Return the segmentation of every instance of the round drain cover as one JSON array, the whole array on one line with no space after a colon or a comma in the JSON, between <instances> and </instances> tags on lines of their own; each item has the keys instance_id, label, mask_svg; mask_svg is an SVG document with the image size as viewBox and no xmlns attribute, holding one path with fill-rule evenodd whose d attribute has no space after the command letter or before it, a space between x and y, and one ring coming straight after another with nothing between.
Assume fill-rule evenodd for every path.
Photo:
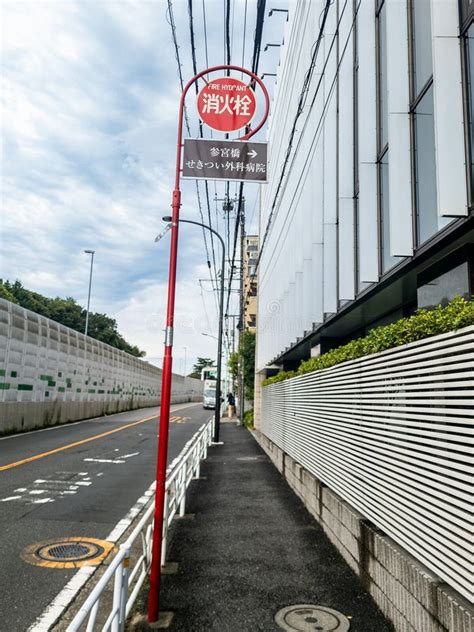
<instances>
[{"instance_id":1,"label":"round drain cover","mask_svg":"<svg viewBox=\"0 0 474 632\"><path fill-rule=\"evenodd\" d=\"M347 632L350 627L350 622L343 614L330 608L308 604L296 605L285 607L277 613L275 617L275 621L281 629L291 632Z\"/></svg>"},{"instance_id":2,"label":"round drain cover","mask_svg":"<svg viewBox=\"0 0 474 632\"><path fill-rule=\"evenodd\" d=\"M73 538L61 538L29 545L22 553L23 560L29 563L36 565L55 568L76 568L86 565L99 565L113 548L113 543L92 538L71 537Z\"/></svg>"},{"instance_id":3,"label":"round drain cover","mask_svg":"<svg viewBox=\"0 0 474 632\"><path fill-rule=\"evenodd\" d=\"M85 542L77 541L79 542L68 542L49 544L41 546L37 549L36 554L42 559L46 560L63 562L88 560L99 555L105 551L103 547L92 542L83 541Z\"/></svg>"}]
</instances>

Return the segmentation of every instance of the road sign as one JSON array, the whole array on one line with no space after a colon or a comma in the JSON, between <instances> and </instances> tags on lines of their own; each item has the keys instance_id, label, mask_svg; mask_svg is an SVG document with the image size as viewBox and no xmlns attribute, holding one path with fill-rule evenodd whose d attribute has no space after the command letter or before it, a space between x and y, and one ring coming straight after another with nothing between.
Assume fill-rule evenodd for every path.
<instances>
[{"instance_id":1,"label":"road sign","mask_svg":"<svg viewBox=\"0 0 474 632\"><path fill-rule=\"evenodd\" d=\"M197 98L197 105L199 116L206 125L214 130L226 132L236 131L246 127L256 113L256 100L253 90L241 80L229 77L225 77L210 81L200 92Z\"/></svg>"},{"instance_id":2,"label":"road sign","mask_svg":"<svg viewBox=\"0 0 474 632\"><path fill-rule=\"evenodd\" d=\"M182 178L219 180L267 182L267 143L257 142L215 140L210 139L185 139L184 146Z\"/></svg>"}]
</instances>

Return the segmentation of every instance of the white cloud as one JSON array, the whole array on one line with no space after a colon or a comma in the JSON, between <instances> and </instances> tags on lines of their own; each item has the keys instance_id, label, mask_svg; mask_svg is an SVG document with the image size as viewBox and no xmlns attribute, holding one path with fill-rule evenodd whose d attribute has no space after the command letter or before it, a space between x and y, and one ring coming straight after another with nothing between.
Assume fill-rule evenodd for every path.
<instances>
[{"instance_id":1,"label":"white cloud","mask_svg":"<svg viewBox=\"0 0 474 632\"><path fill-rule=\"evenodd\" d=\"M25 286L48 295L73 296L85 305L90 259L82 252L86 247L96 250L91 308L117 318L122 335L145 350L149 356L161 357L168 268L168 240L154 245L153 238L162 228L161 216L169 212L174 171L177 113L179 90L175 56L164 0L87 1L83 0L5 0L0 4L2 81L1 278L20 279ZM214 295L204 292L205 308L197 278L208 276L201 230L188 227L181 229L175 344L177 356L188 346L188 368L197 355L215 355L215 342L200 335L210 330L205 311L212 320L212 334L217 334ZM206 0L209 64L222 63L222 1ZM186 1L173 2L185 78L192 74ZM233 53L239 64L242 47L243 0L235 0ZM194 184L183 182L183 217L199 219ZM194 3L198 67L204 64L204 39L201 3ZM250 60L256 3L249 2L247 20L246 60ZM266 42L282 36L283 19L279 18L269 24ZM214 195L223 198L224 185L210 183L211 207L215 223ZM276 63L276 56L261 56L266 71ZM188 104L194 133L197 127L191 95ZM247 207L252 209L256 187L247 191ZM201 185L201 197L205 208L204 189ZM221 217L220 229L226 233Z\"/></svg>"}]
</instances>

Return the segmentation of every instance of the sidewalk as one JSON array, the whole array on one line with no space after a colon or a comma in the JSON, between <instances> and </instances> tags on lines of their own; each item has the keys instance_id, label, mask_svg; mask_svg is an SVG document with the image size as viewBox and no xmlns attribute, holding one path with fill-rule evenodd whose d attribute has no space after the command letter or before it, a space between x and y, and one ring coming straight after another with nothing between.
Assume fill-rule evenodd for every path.
<instances>
[{"instance_id":1,"label":"sidewalk","mask_svg":"<svg viewBox=\"0 0 474 632\"><path fill-rule=\"evenodd\" d=\"M338 611L350 619L350 632L388 632L392 630L358 580L246 429L225 422L220 429L223 446L212 447L201 468L201 479L191 486L185 511L196 516L177 520L168 558L168 562L179 562L178 574L164 576L161 597L161 610L174 612L173 621L168 629L172 632L277 632L282 629L292 630L345 632L348 628L338 622L330 613L321 617L309 609L287 615L286 620L295 627L280 628L273 619L280 609L297 604L314 604ZM137 607L146 611L146 595Z\"/></svg>"}]
</instances>

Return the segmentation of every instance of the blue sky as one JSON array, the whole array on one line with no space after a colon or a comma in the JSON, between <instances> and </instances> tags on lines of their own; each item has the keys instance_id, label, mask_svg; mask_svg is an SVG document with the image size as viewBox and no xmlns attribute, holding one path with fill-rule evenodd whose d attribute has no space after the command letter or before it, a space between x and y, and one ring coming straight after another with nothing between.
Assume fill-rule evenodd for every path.
<instances>
[{"instance_id":1,"label":"blue sky","mask_svg":"<svg viewBox=\"0 0 474 632\"><path fill-rule=\"evenodd\" d=\"M83 249L96 249L91 310L104 312L117 319L121 333L131 342L146 350L149 357L159 359L162 354L169 239L154 244L154 237L162 228L161 216L168 213L173 181L179 83L170 27L166 18L166 2L137 0L50 0L3 0L0 8L2 85L1 242L0 277L21 280L26 287L50 296L74 296L82 305L86 303L89 260ZM188 370L197 355L215 356L215 343L201 335L201 331L216 334L216 304L212 292L201 290L198 279L208 277L202 232L186 227L180 234L179 282L176 309L175 370L184 369L184 346L188 347ZM205 0L209 65L223 63L223 0ZM187 1L175 0L173 4L184 77L192 76ZM233 63L241 63L245 0L232 0ZM194 0L194 16L198 70L205 67L202 1ZM280 13L266 19L263 43L282 41L285 15ZM198 219L194 182L183 182L183 217ZM255 21L256 0L248 0L245 62L250 63ZM260 71L275 72L279 49L270 48L262 57ZM255 230L258 218L255 206L257 185L247 187L248 209ZM223 197L223 184L210 183L211 203L215 219L213 196ZM198 135L193 96L188 102L193 135ZM289 4L280 0L269 4L268 8Z\"/></svg>"}]
</instances>

